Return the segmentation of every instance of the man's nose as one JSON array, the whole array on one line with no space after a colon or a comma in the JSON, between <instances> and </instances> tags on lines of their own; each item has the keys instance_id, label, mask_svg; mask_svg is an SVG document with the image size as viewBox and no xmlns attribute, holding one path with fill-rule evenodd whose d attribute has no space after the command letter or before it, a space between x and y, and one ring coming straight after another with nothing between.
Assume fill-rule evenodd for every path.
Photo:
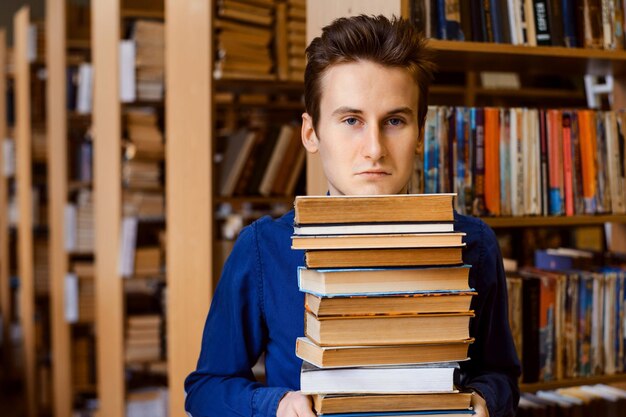
<instances>
[{"instance_id":1,"label":"man's nose","mask_svg":"<svg viewBox=\"0 0 626 417\"><path fill-rule=\"evenodd\" d=\"M383 133L379 125L373 124L367 130L363 141L362 152L363 156L374 161L378 161L386 155L385 138Z\"/></svg>"}]
</instances>

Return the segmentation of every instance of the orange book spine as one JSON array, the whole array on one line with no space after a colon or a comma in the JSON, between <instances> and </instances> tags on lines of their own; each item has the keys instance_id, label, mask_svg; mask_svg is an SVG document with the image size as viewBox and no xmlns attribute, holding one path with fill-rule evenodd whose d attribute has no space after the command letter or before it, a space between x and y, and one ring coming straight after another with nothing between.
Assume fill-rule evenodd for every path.
<instances>
[{"instance_id":1,"label":"orange book spine","mask_svg":"<svg viewBox=\"0 0 626 417\"><path fill-rule=\"evenodd\" d=\"M499 149L499 134L500 130L499 109L495 108L485 108L485 184L485 204L488 214L497 216L500 215L500 172Z\"/></svg>"},{"instance_id":2,"label":"orange book spine","mask_svg":"<svg viewBox=\"0 0 626 417\"><path fill-rule=\"evenodd\" d=\"M596 204L595 200L596 192L596 165L595 167L596 155L595 111L590 110L579 110L580 142L580 148L582 167L583 190L584 208L585 213L590 214L595 214Z\"/></svg>"}]
</instances>

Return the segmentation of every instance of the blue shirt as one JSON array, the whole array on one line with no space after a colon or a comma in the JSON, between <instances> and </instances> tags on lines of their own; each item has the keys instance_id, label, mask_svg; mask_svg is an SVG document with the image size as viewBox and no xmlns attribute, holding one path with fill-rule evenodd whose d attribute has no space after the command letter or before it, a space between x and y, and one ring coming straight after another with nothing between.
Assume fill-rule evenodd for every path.
<instances>
[{"instance_id":1,"label":"blue shirt","mask_svg":"<svg viewBox=\"0 0 626 417\"><path fill-rule=\"evenodd\" d=\"M293 211L276 220L265 217L243 229L224 267L206 322L197 369L185 380L186 410L194 417L275 416L279 401L288 390L299 390L301 360L294 355L296 338L304 335L304 295L298 291L296 269L304 263L304 252L290 249L294 215ZM470 335L477 339L469 348L470 361L463 362L461 366L463 385L479 392L486 400L490 417L513 416L519 400L518 380L520 369L508 323L506 282L499 247L493 231L479 219L455 214L455 230L466 233L463 257L465 263L472 265L468 282L479 294L473 298L471 306L477 316L470 323ZM255 380L251 368L265 352L266 386Z\"/></svg>"}]
</instances>

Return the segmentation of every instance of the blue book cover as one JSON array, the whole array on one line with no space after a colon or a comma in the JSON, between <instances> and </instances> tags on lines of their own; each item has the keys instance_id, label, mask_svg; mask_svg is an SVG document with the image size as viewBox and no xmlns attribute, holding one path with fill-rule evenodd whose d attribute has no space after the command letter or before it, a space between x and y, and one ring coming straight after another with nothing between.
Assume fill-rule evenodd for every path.
<instances>
[{"instance_id":1,"label":"blue book cover","mask_svg":"<svg viewBox=\"0 0 626 417\"><path fill-rule=\"evenodd\" d=\"M491 11L490 16L492 25L493 39L494 43L503 43L503 38L502 25L499 18L500 14L500 7L503 7L498 0L490 0L490 7Z\"/></svg>"},{"instance_id":2,"label":"blue book cover","mask_svg":"<svg viewBox=\"0 0 626 417\"><path fill-rule=\"evenodd\" d=\"M439 142L438 144L437 112L436 108L433 108L428 111L424 135L424 193L438 193L439 173Z\"/></svg>"},{"instance_id":3,"label":"blue book cover","mask_svg":"<svg viewBox=\"0 0 626 417\"><path fill-rule=\"evenodd\" d=\"M455 122L456 132L455 134L456 138L456 163L454 179L454 190L457 194L456 203L456 208L459 213L464 214L468 214L465 209L466 205L465 186L466 154L466 121L465 119L466 109L462 107L455 108L456 124Z\"/></svg>"},{"instance_id":4,"label":"blue book cover","mask_svg":"<svg viewBox=\"0 0 626 417\"><path fill-rule=\"evenodd\" d=\"M574 3L570 0L561 0L562 8L562 13L564 36L564 42L566 47L574 48L577 47L575 22L574 7Z\"/></svg>"},{"instance_id":5,"label":"blue book cover","mask_svg":"<svg viewBox=\"0 0 626 417\"><path fill-rule=\"evenodd\" d=\"M581 272L579 284L579 313L578 317L579 321L578 332L578 375L582 377L591 376L591 360L592 354L591 337L593 294L594 279L592 273Z\"/></svg>"}]
</instances>

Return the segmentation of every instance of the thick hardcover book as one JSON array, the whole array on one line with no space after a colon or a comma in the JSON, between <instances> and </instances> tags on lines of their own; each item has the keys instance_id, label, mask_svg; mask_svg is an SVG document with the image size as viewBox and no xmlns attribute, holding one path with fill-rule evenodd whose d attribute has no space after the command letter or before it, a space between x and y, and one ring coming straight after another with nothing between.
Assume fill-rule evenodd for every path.
<instances>
[{"instance_id":1,"label":"thick hardcover book","mask_svg":"<svg viewBox=\"0 0 626 417\"><path fill-rule=\"evenodd\" d=\"M318 394L312 396L314 409L319 415L328 414L352 412L352 413L361 412L420 411L451 410L466 410L470 408L472 393L437 393L433 394L414 394L342 395L338 394L334 395Z\"/></svg>"},{"instance_id":2,"label":"thick hardcover book","mask_svg":"<svg viewBox=\"0 0 626 417\"><path fill-rule=\"evenodd\" d=\"M371 296L356 295L350 296L323 297L313 294L307 293L305 297L305 308L317 316L364 315L435 313L465 312L469 311L472 297L476 292L434 292L430 293L404 294L375 295Z\"/></svg>"},{"instance_id":3,"label":"thick hardcover book","mask_svg":"<svg viewBox=\"0 0 626 417\"><path fill-rule=\"evenodd\" d=\"M354 413L344 413L328 415L327 417L422 417L426 416L457 417L468 417L474 414L474 410L443 410L439 411L420 411L398 412L376 412Z\"/></svg>"},{"instance_id":4,"label":"thick hardcover book","mask_svg":"<svg viewBox=\"0 0 626 417\"><path fill-rule=\"evenodd\" d=\"M369 267L401 267L435 265L462 265L462 252L463 246L456 247L432 248L354 249L322 250L310 250L305 253L305 263L308 268L346 268Z\"/></svg>"},{"instance_id":5,"label":"thick hardcover book","mask_svg":"<svg viewBox=\"0 0 626 417\"><path fill-rule=\"evenodd\" d=\"M394 344L416 344L454 341L469 338L469 321L474 315L472 311L463 313L448 313L403 315L368 316L318 317L309 312L305 312L305 335L312 341L321 346L387 345Z\"/></svg>"},{"instance_id":6,"label":"thick hardcover book","mask_svg":"<svg viewBox=\"0 0 626 417\"><path fill-rule=\"evenodd\" d=\"M359 223L422 222L446 222L454 220L453 209L453 202L454 194L408 194L406 195L347 196L298 196L295 200L295 223L299 225L306 224L336 224Z\"/></svg>"},{"instance_id":7,"label":"thick hardcover book","mask_svg":"<svg viewBox=\"0 0 626 417\"><path fill-rule=\"evenodd\" d=\"M300 236L333 235L378 234L382 235L387 234L402 234L425 233L442 233L453 232L454 228L453 222L437 223L425 222L423 223L379 223L349 224L315 225L298 225L294 226L294 235Z\"/></svg>"},{"instance_id":8,"label":"thick hardcover book","mask_svg":"<svg viewBox=\"0 0 626 417\"><path fill-rule=\"evenodd\" d=\"M384 367L372 367L333 369L318 368L305 362L302 366L300 381L301 385L301 391L305 394L312 394L321 393L328 394L351 393L422 393L455 392L455 384L459 383L460 373L458 363L443 363L423 365Z\"/></svg>"},{"instance_id":9,"label":"thick hardcover book","mask_svg":"<svg viewBox=\"0 0 626 417\"><path fill-rule=\"evenodd\" d=\"M443 343L431 343L404 345L356 346L334 346L322 347L317 345L306 337L301 337L296 340L296 356L318 367L323 368L366 366L395 365L455 361L464 361L468 359L468 347L475 339L465 339Z\"/></svg>"},{"instance_id":10,"label":"thick hardcover book","mask_svg":"<svg viewBox=\"0 0 626 417\"><path fill-rule=\"evenodd\" d=\"M470 268L469 264L451 267L396 268L340 269L307 269L302 267L298 268L298 281L300 290L305 292L323 296L350 295L369 295L391 293L406 293L432 291L469 291L468 280ZM390 276L394 276L391 281Z\"/></svg>"},{"instance_id":11,"label":"thick hardcover book","mask_svg":"<svg viewBox=\"0 0 626 417\"><path fill-rule=\"evenodd\" d=\"M292 249L316 250L317 249L368 249L391 248L420 248L449 247L459 246L463 244L462 240L466 233L420 233L418 234L369 234L345 235L292 236Z\"/></svg>"}]
</instances>

